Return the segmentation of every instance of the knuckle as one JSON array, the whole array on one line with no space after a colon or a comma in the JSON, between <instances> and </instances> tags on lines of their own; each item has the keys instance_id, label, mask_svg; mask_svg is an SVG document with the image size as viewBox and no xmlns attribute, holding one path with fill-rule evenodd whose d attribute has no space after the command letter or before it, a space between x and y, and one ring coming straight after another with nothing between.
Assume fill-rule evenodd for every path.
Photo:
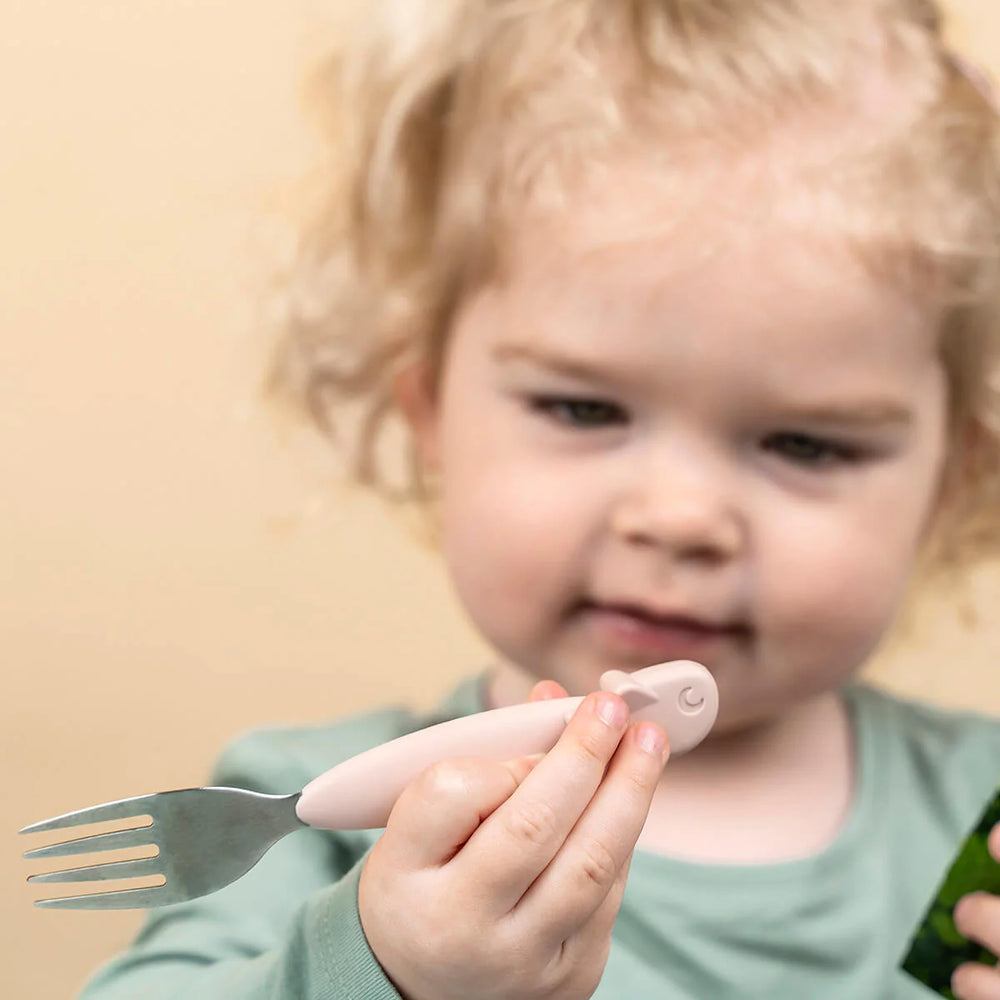
<instances>
[{"instance_id":1,"label":"knuckle","mask_svg":"<svg viewBox=\"0 0 1000 1000\"><path fill-rule=\"evenodd\" d=\"M617 744L609 738L609 732L605 729L590 728L581 734L576 744L576 752L579 762L585 766L592 767L597 764L602 768L606 765Z\"/></svg>"},{"instance_id":2,"label":"knuckle","mask_svg":"<svg viewBox=\"0 0 1000 1000\"><path fill-rule=\"evenodd\" d=\"M516 976L518 981L523 980L524 991L526 995L533 984L533 970L544 969L545 953L539 935L528 932L524 924L516 921L499 921L489 927L488 948L491 963L499 975L506 976L509 980ZM521 996L521 990L515 990L513 995Z\"/></svg>"},{"instance_id":3,"label":"knuckle","mask_svg":"<svg viewBox=\"0 0 1000 1000\"><path fill-rule=\"evenodd\" d=\"M469 797L475 785L475 776L472 762L464 760L445 760L434 763L423 771L419 779L420 789L426 796L436 799L444 798L461 799Z\"/></svg>"},{"instance_id":4,"label":"knuckle","mask_svg":"<svg viewBox=\"0 0 1000 1000\"><path fill-rule=\"evenodd\" d=\"M660 770L649 756L644 754L637 759L633 759L626 771L626 777L631 790L644 798L650 797L658 782Z\"/></svg>"},{"instance_id":5,"label":"knuckle","mask_svg":"<svg viewBox=\"0 0 1000 1000\"><path fill-rule=\"evenodd\" d=\"M505 820L506 831L515 839L536 846L541 846L551 843L556 836L559 826L557 816L551 805L542 800L527 805L523 805L511 811Z\"/></svg>"},{"instance_id":6,"label":"knuckle","mask_svg":"<svg viewBox=\"0 0 1000 1000\"><path fill-rule=\"evenodd\" d=\"M596 885L605 891L612 885L618 874L620 866L618 861L613 852L600 840L596 838L589 838L582 847L580 868L581 876L587 885Z\"/></svg>"}]
</instances>

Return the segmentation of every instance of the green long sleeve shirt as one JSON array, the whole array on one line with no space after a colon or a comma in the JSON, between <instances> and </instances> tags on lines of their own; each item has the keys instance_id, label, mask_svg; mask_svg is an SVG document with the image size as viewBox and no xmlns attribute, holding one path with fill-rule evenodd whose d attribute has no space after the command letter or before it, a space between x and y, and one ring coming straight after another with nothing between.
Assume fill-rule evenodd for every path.
<instances>
[{"instance_id":1,"label":"green long sleeve shirt","mask_svg":"<svg viewBox=\"0 0 1000 1000\"><path fill-rule=\"evenodd\" d=\"M935 995L897 969L909 939L955 850L1000 782L1000 720L907 702L860 683L845 689L855 734L859 772L852 812L834 842L817 856L785 863L751 866L701 865L637 851L634 859L607 966L595 1000L823 1000L928 1000ZM400 1000L368 947L358 916L357 886L361 863L380 831L324 832L306 828L283 839L246 877L208 897L152 911L133 947L98 971L79 1000ZM436 721L484 709L479 682L462 684L432 718L400 710L378 711L317 728L260 731L241 738L223 754L212 781L277 794L294 791L343 758Z\"/></svg>"}]
</instances>

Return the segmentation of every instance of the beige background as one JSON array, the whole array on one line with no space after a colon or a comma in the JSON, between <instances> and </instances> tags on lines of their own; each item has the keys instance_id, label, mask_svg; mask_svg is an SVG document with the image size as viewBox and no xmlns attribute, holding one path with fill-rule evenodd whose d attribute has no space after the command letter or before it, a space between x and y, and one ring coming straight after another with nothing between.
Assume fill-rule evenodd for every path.
<instances>
[{"instance_id":1,"label":"beige background","mask_svg":"<svg viewBox=\"0 0 1000 1000\"><path fill-rule=\"evenodd\" d=\"M456 609L438 567L377 504L334 487L335 467L323 449L302 436L281 437L255 397L267 343L252 323L268 248L281 242L264 209L272 188L304 163L310 148L296 108L296 72L314 9L284 0L89 0L5 0L0 6L0 734L4 791L0 804L0 995L44 1000L71 997L88 971L127 941L140 920L136 914L50 913L33 908L17 828L38 818L108 799L201 783L222 743L251 725L323 719L391 699L427 704L484 654ZM964 632L948 614L929 620L919 648L887 656L878 670L890 685L948 702L1000 709L1000 625L989 620L1000 590L997 574L986 574L976 590L984 622L977 635ZM966 32L985 59L1000 57L996 0L965 0Z\"/></svg>"}]
</instances>

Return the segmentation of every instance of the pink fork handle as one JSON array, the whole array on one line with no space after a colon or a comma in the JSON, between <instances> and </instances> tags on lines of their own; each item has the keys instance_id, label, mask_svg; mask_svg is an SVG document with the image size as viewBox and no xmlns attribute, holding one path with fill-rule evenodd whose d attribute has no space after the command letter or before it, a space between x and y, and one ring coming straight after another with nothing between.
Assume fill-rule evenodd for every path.
<instances>
[{"instance_id":1,"label":"pink fork handle","mask_svg":"<svg viewBox=\"0 0 1000 1000\"><path fill-rule=\"evenodd\" d=\"M583 698L569 697L504 707L448 721L411 733L352 757L316 778L304 788L295 810L302 821L320 829L363 829L385 827L391 808L407 784L429 765L446 758L475 756L503 760L550 751ZM702 741L714 724L719 703L716 685L706 668L692 661L677 661L645 668L630 674L619 671L606 672L601 679L601 689L617 692L628 702L633 720L658 722L668 733L672 757L684 754Z\"/></svg>"}]
</instances>

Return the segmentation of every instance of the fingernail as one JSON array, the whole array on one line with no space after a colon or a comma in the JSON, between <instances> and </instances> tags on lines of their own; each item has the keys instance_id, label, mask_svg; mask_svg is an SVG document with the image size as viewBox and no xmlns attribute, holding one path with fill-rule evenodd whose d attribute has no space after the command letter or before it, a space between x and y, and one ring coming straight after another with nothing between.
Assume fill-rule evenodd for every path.
<instances>
[{"instance_id":1,"label":"fingernail","mask_svg":"<svg viewBox=\"0 0 1000 1000\"><path fill-rule=\"evenodd\" d=\"M626 711L624 703L617 697L609 695L602 695L597 697L597 714L606 724L613 728L620 728L625 724Z\"/></svg>"},{"instance_id":2,"label":"fingernail","mask_svg":"<svg viewBox=\"0 0 1000 1000\"><path fill-rule=\"evenodd\" d=\"M659 727L651 724L644 724L639 728L638 735L638 742L640 747L653 756L662 757L665 746L665 735Z\"/></svg>"}]
</instances>

